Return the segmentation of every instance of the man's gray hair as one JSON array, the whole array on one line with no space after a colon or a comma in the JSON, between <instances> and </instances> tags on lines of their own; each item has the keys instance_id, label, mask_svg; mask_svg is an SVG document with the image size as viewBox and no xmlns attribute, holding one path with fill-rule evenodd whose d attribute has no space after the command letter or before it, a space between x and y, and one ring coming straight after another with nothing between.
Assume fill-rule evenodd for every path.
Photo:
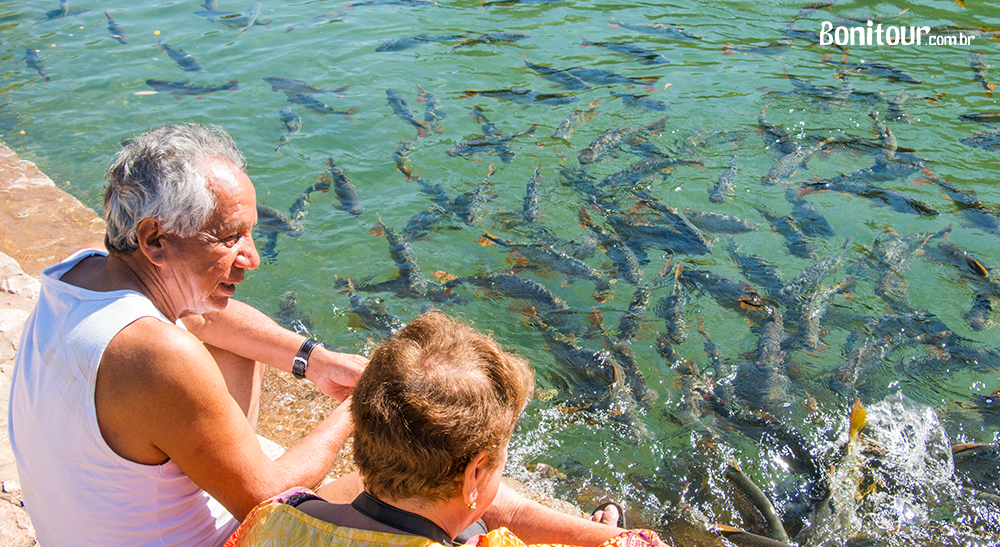
<instances>
[{"instance_id":1,"label":"man's gray hair","mask_svg":"<svg viewBox=\"0 0 1000 547\"><path fill-rule=\"evenodd\" d=\"M214 212L215 198L203 171L206 160L213 158L227 159L245 171L245 158L228 134L219 126L194 124L178 125L169 124L163 127L149 130L131 139L126 140L105 175L104 207L107 226L105 245L110 252L127 254L138 250L137 231L140 221L146 218L157 219L167 233L181 237L191 237L201 230Z\"/></svg>"}]
</instances>

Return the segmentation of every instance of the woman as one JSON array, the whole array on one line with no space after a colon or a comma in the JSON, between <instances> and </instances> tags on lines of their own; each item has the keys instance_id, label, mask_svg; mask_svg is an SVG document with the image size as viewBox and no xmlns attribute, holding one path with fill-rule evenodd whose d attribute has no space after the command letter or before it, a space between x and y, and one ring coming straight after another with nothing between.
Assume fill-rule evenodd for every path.
<instances>
[{"instance_id":1,"label":"woman","mask_svg":"<svg viewBox=\"0 0 1000 547\"><path fill-rule=\"evenodd\" d=\"M519 547L525 544L504 528L488 531L481 518L496 497L513 428L533 389L533 374L526 361L502 350L494 340L439 313L430 313L419 317L376 348L352 396L350 415L355 427L354 455L365 489L351 504L328 503L306 489L294 489L258 506L229 540L227 547L342 544L428 547L454 545L467 542L485 547ZM606 543L663 546L661 540L649 531L624 531Z\"/></svg>"}]
</instances>

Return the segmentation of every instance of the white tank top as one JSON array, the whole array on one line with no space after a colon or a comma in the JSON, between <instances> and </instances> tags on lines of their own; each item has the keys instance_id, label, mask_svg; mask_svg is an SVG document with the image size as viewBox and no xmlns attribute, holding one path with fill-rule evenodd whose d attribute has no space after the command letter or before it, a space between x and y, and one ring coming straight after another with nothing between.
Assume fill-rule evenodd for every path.
<instances>
[{"instance_id":1,"label":"white tank top","mask_svg":"<svg viewBox=\"0 0 1000 547\"><path fill-rule=\"evenodd\" d=\"M221 546L238 524L224 507L188 479L171 460L161 465L142 465L118 456L105 442L98 427L94 398L98 366L107 345L121 329L143 316L168 321L145 296L133 291L94 292L61 282L60 277L85 257L105 254L95 251L82 251L42 272L40 297L36 308L27 319L16 358L10 396L9 435L16 459L24 502L41 546Z\"/></svg>"}]
</instances>

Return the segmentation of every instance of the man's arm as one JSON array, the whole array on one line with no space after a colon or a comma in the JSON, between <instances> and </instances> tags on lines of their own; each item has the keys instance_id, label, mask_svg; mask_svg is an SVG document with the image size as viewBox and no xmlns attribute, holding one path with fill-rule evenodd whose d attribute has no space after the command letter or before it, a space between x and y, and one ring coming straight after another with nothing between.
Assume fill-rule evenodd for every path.
<instances>
[{"instance_id":1,"label":"man's arm","mask_svg":"<svg viewBox=\"0 0 1000 547\"><path fill-rule=\"evenodd\" d=\"M109 344L101 361L95 394L95 401L101 433L108 445L120 456L136 463L152 465L171 460L196 484L219 501L238 519L243 519L255 505L293 486L317 486L327 474L343 443L352 432L347 403L342 404L304 438L273 462L261 450L254 431L240 407L230 395L221 372L204 345L191 334L151 318L144 318L126 327Z\"/></svg>"},{"instance_id":2,"label":"man's arm","mask_svg":"<svg viewBox=\"0 0 1000 547\"><path fill-rule=\"evenodd\" d=\"M221 311L186 317L182 319L188 330L203 342L290 373L292 362L302 344L304 337L282 327L258 310L247 304L230 299L226 308ZM311 355L305 377L314 382L321 391L337 400L342 400L350 394L367 362L363 356L334 352L316 346Z\"/></svg>"},{"instance_id":3,"label":"man's arm","mask_svg":"<svg viewBox=\"0 0 1000 547\"><path fill-rule=\"evenodd\" d=\"M526 498L502 483L493 503L482 517L490 530L503 526L506 527L527 544L553 544L576 545L586 547L596 547L624 531L614 526L610 526L566 514L544 506Z\"/></svg>"}]
</instances>

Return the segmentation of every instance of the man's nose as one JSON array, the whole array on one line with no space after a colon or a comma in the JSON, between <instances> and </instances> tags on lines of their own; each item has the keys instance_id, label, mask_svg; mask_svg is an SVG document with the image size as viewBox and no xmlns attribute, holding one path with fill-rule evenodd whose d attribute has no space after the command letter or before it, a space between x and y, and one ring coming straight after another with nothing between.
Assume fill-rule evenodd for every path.
<instances>
[{"instance_id":1,"label":"man's nose","mask_svg":"<svg viewBox=\"0 0 1000 547\"><path fill-rule=\"evenodd\" d=\"M243 247L239 252L235 265L240 268L247 270L254 270L260 265L260 256L256 249L255 243L252 236L244 239L246 242Z\"/></svg>"}]
</instances>

